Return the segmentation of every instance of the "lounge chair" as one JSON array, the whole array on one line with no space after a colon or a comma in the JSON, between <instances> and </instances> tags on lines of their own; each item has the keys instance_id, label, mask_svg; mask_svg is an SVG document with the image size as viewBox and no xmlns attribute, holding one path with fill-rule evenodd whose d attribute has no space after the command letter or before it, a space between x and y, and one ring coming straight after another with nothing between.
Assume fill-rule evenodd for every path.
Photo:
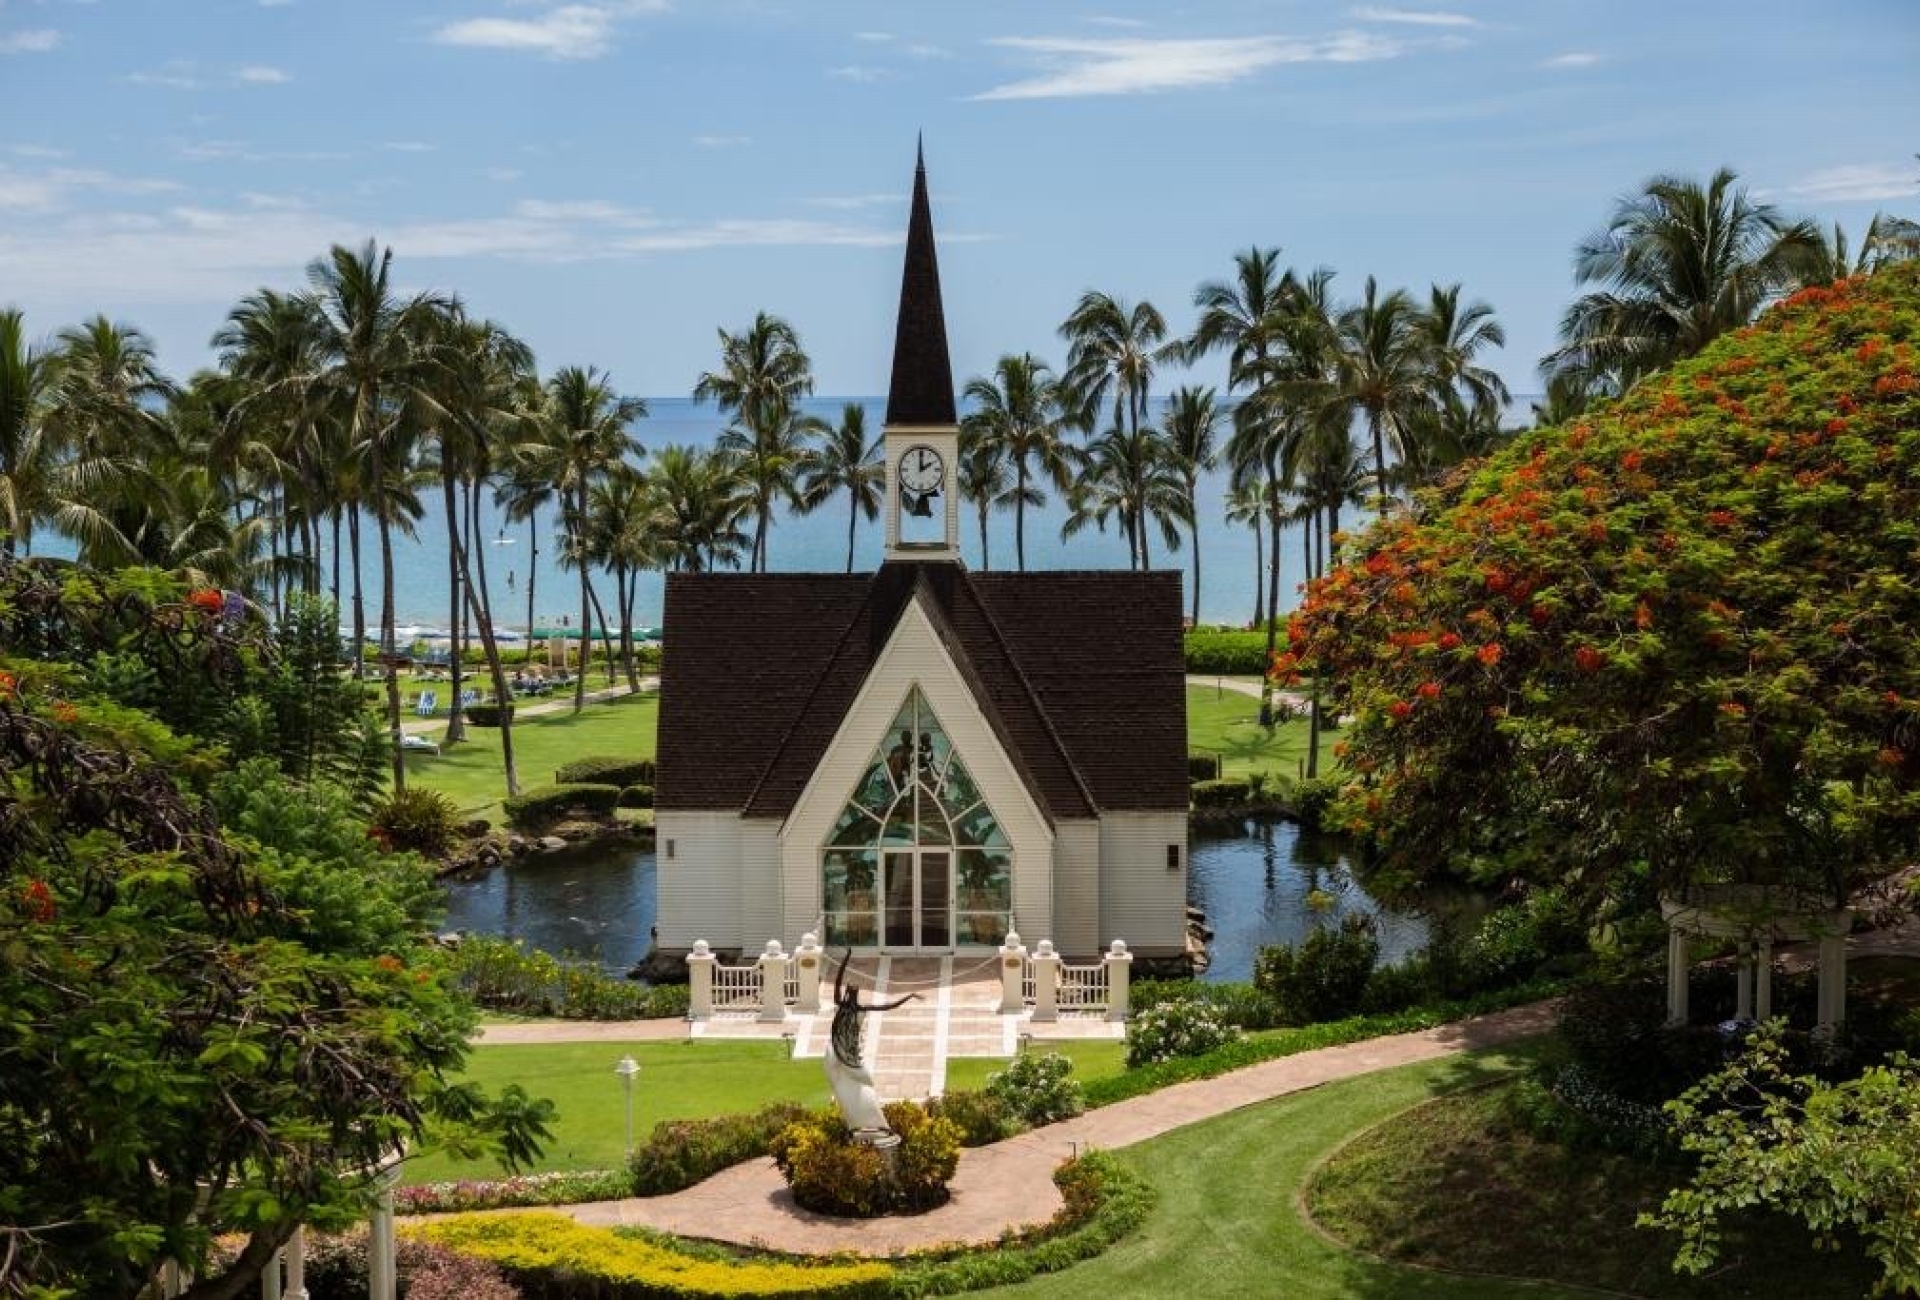
<instances>
[{"instance_id":1,"label":"lounge chair","mask_svg":"<svg viewBox=\"0 0 1920 1300\"><path fill-rule=\"evenodd\" d=\"M416 707L416 714L423 717L432 716L437 710L437 693L430 690L422 691Z\"/></svg>"}]
</instances>

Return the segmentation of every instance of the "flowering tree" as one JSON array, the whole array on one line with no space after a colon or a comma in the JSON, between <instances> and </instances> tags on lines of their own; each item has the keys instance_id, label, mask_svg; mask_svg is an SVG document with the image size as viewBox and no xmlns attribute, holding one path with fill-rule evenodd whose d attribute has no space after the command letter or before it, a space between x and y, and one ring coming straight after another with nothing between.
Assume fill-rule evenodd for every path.
<instances>
[{"instance_id":1,"label":"flowering tree","mask_svg":"<svg viewBox=\"0 0 1920 1300\"><path fill-rule=\"evenodd\" d=\"M1920 385L1914 352L1920 325L1920 269L1904 267L1801 292L1590 418L1533 432L1431 495L1418 517L1388 519L1354 549L1359 558L1313 584L1275 673L1317 672L1356 720L1344 744L1350 778L1331 818L1375 845L1388 883L1525 878L1569 882L1590 900L1714 880L1782 884L1839 901L1859 878L1913 857L1920 812Z\"/></svg>"}]
</instances>

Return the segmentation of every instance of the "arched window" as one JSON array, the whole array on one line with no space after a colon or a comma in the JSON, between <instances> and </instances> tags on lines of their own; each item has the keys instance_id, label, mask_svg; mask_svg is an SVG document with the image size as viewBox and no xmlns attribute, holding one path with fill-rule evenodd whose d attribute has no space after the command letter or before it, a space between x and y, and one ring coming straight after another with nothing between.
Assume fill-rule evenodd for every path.
<instances>
[{"instance_id":1,"label":"arched window","mask_svg":"<svg viewBox=\"0 0 1920 1300\"><path fill-rule=\"evenodd\" d=\"M823 893L827 943L838 944L930 949L1000 943L1011 923L1011 847L981 792L918 688L912 690L828 836L823 852Z\"/></svg>"}]
</instances>

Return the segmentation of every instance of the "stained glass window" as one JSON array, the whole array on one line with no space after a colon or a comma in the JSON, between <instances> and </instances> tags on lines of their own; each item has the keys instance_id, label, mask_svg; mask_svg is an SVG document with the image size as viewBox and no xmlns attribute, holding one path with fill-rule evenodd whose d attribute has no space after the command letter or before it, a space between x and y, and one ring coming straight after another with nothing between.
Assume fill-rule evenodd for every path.
<instances>
[{"instance_id":1,"label":"stained glass window","mask_svg":"<svg viewBox=\"0 0 1920 1300\"><path fill-rule=\"evenodd\" d=\"M944 947L949 940L968 945L992 945L1002 940L1011 923L1012 851L983 795L918 688L910 692L829 834L822 860L827 943L869 945L878 941L884 904L890 943L900 934L918 932L922 946ZM941 855L939 869L916 872L902 887L889 864L883 887L903 896L885 899L879 870L882 852L914 851L931 848ZM900 923L901 908L913 909L906 896L917 896L917 925Z\"/></svg>"}]
</instances>

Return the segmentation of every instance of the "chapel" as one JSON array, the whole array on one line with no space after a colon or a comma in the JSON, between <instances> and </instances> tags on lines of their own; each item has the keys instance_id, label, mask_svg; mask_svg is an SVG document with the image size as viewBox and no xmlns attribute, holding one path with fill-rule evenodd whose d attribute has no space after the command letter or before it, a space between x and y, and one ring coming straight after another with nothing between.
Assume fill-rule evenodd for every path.
<instances>
[{"instance_id":1,"label":"chapel","mask_svg":"<svg viewBox=\"0 0 1920 1300\"><path fill-rule=\"evenodd\" d=\"M1066 956L1092 956L1119 938L1142 960L1174 962L1186 954L1187 770L1181 579L1177 572L1087 571L973 572L961 560L956 479L960 438L924 159L916 164L885 427L884 563L872 573L672 573L666 580L656 793L658 909L654 958L670 960L702 939L719 952L757 953L770 938L792 948L804 933L862 954L987 955L1016 929L1029 944L1048 938Z\"/></svg>"}]
</instances>

